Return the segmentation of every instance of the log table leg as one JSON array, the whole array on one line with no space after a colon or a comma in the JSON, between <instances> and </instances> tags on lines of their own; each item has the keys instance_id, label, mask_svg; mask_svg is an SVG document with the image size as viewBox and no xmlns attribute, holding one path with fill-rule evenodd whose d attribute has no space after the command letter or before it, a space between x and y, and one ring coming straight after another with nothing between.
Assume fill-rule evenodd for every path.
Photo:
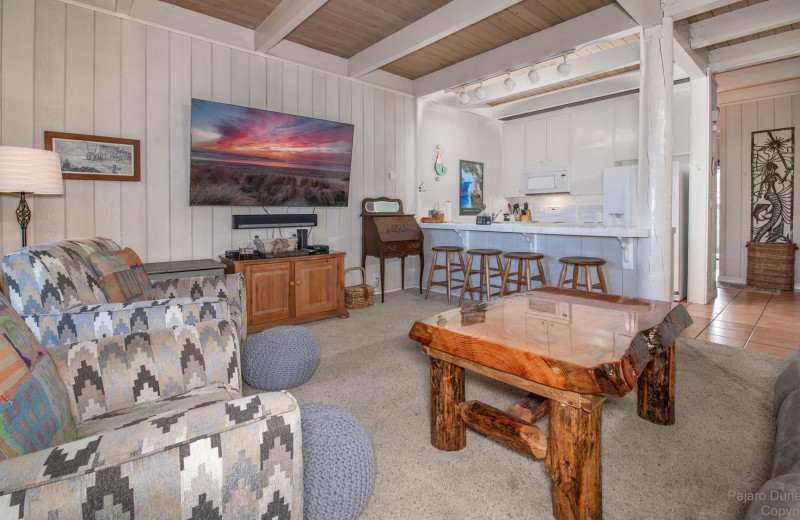
<instances>
[{"instance_id":1,"label":"log table leg","mask_svg":"<svg viewBox=\"0 0 800 520\"><path fill-rule=\"evenodd\" d=\"M558 520L597 519L602 518L601 420L603 406L597 406L594 410L589 412L553 401L550 406L548 443L545 461L547 470L552 480L552 502L554 515Z\"/></svg>"},{"instance_id":2,"label":"log table leg","mask_svg":"<svg viewBox=\"0 0 800 520\"><path fill-rule=\"evenodd\" d=\"M431 399L431 442L434 447L444 451L457 451L463 449L466 443L465 433L466 425L459 413L459 405L465 400L465 388L464 369L445 361L430 357L430 364L431 381L430 385Z\"/></svg>"},{"instance_id":3,"label":"log table leg","mask_svg":"<svg viewBox=\"0 0 800 520\"><path fill-rule=\"evenodd\" d=\"M660 425L672 425L675 421L675 348L674 344L666 350L652 359L647 366L637 382L637 401L638 415L652 423Z\"/></svg>"}]
</instances>

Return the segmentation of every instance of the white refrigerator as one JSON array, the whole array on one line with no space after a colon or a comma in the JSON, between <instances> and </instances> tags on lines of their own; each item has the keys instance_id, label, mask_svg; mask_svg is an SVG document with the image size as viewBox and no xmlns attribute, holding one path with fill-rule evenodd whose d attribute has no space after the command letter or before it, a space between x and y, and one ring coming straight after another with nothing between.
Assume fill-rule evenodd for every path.
<instances>
[{"instance_id":1,"label":"white refrigerator","mask_svg":"<svg viewBox=\"0 0 800 520\"><path fill-rule=\"evenodd\" d=\"M675 302L685 299L687 287L688 217L688 166L673 161L672 198L673 255L672 272ZM607 226L636 227L638 165L603 168L603 219Z\"/></svg>"}]
</instances>

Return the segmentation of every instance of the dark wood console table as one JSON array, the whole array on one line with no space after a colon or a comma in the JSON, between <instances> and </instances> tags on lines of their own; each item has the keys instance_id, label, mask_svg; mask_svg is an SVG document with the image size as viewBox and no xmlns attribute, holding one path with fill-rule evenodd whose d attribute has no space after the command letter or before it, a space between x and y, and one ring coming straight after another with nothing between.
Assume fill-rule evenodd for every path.
<instances>
[{"instance_id":1,"label":"dark wood console table","mask_svg":"<svg viewBox=\"0 0 800 520\"><path fill-rule=\"evenodd\" d=\"M362 249L361 266L365 268L366 256L373 256L379 258L380 266L381 301L384 302L385 266L385 259L399 257L401 261L401 288L404 289L405 256L418 255L420 259L420 278L419 285L421 294L424 266L423 234L413 215L403 215L403 205L401 199L392 199L385 197L367 198L362 201Z\"/></svg>"}]
</instances>

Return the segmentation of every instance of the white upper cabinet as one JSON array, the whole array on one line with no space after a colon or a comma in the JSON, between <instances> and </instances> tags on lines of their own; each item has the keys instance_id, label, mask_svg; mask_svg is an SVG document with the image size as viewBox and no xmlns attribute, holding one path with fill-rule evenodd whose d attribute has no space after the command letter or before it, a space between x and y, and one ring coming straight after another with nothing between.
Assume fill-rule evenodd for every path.
<instances>
[{"instance_id":1,"label":"white upper cabinet","mask_svg":"<svg viewBox=\"0 0 800 520\"><path fill-rule=\"evenodd\" d=\"M598 107L577 111L572 114L570 176L571 194L603 193L602 173L603 168L614 166L613 147L613 128L611 123L613 115L613 108L610 104Z\"/></svg>"},{"instance_id":2,"label":"white upper cabinet","mask_svg":"<svg viewBox=\"0 0 800 520\"><path fill-rule=\"evenodd\" d=\"M614 161L632 161L638 159L638 141L639 137L638 126L639 113L638 98L614 104L613 122L614 132L613 142L614 150Z\"/></svg>"},{"instance_id":3,"label":"white upper cabinet","mask_svg":"<svg viewBox=\"0 0 800 520\"><path fill-rule=\"evenodd\" d=\"M503 148L502 153L503 177L502 195L506 197L515 197L522 196L522 173L525 167L525 125L521 123L507 123L503 129Z\"/></svg>"},{"instance_id":4,"label":"white upper cabinet","mask_svg":"<svg viewBox=\"0 0 800 520\"><path fill-rule=\"evenodd\" d=\"M547 152L547 166L568 166L570 155L570 118L569 114L564 114L547 118L546 146Z\"/></svg>"},{"instance_id":5,"label":"white upper cabinet","mask_svg":"<svg viewBox=\"0 0 800 520\"><path fill-rule=\"evenodd\" d=\"M547 166L547 122L545 118L529 121L524 124L525 130L525 169L529 169Z\"/></svg>"}]
</instances>

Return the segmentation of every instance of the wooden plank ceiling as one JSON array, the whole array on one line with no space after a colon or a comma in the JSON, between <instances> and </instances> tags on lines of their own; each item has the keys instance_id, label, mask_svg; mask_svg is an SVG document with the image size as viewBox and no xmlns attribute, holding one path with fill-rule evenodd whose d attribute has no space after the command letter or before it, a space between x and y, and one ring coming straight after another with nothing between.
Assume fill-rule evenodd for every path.
<instances>
[{"instance_id":1,"label":"wooden plank ceiling","mask_svg":"<svg viewBox=\"0 0 800 520\"><path fill-rule=\"evenodd\" d=\"M525 0L389 64L381 68L385 71L411 79L415 79L438 70L561 23L614 2L614 0Z\"/></svg>"},{"instance_id":2,"label":"wooden plank ceiling","mask_svg":"<svg viewBox=\"0 0 800 520\"><path fill-rule=\"evenodd\" d=\"M525 0L382 67L385 71L408 78L414 79L589 12L614 2L614 0ZM452 1L448 0L329 0L290 33L285 39L299 44L344 58L349 58ZM254 29L272 12L281 0L163 0L169 3L239 25Z\"/></svg>"},{"instance_id":3,"label":"wooden plank ceiling","mask_svg":"<svg viewBox=\"0 0 800 520\"><path fill-rule=\"evenodd\" d=\"M800 28L800 24L796 23L757 33L707 46L704 49L709 51L777 34ZM768 0L743 0L738 2L716 9L699 14L688 18L687 22L691 24L741 9L767 1Z\"/></svg>"},{"instance_id":4,"label":"wooden plank ceiling","mask_svg":"<svg viewBox=\"0 0 800 520\"><path fill-rule=\"evenodd\" d=\"M238 25L254 29L280 4L282 0L164 0L165 2Z\"/></svg>"}]
</instances>

